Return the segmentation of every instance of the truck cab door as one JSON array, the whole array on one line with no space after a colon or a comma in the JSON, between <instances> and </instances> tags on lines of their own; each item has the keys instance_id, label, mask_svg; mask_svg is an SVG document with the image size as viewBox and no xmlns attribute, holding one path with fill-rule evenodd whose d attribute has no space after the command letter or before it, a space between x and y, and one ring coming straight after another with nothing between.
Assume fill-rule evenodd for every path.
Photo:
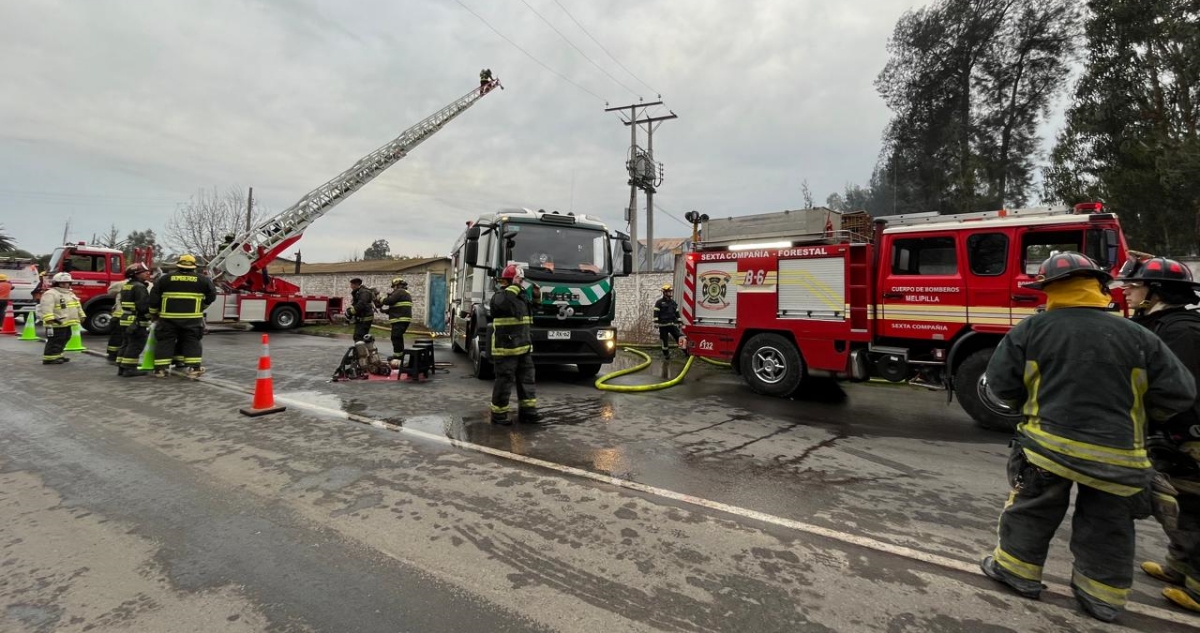
<instances>
[{"instance_id":1,"label":"truck cab door","mask_svg":"<svg viewBox=\"0 0 1200 633\"><path fill-rule=\"evenodd\" d=\"M903 233L888 237L881 267L879 290L880 319L879 334L884 337L907 339L948 341L967 323L966 298L966 283L963 273L961 246L957 232L943 232L929 234Z\"/></svg>"},{"instance_id":2,"label":"truck cab door","mask_svg":"<svg viewBox=\"0 0 1200 633\"><path fill-rule=\"evenodd\" d=\"M978 331L1004 333L1012 323L1011 305L1010 272L1016 269L1017 256L1010 229L988 229L965 234L967 305L967 318L973 329Z\"/></svg>"}]
</instances>

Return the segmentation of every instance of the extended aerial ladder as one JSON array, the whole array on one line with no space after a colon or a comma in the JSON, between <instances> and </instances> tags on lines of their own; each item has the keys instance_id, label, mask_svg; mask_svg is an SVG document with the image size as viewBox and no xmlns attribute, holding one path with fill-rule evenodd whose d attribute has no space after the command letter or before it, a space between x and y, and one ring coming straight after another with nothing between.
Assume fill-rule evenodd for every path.
<instances>
[{"instance_id":1,"label":"extended aerial ladder","mask_svg":"<svg viewBox=\"0 0 1200 633\"><path fill-rule=\"evenodd\" d=\"M208 264L207 269L214 282L229 291L286 295L299 293L299 286L266 274L266 267L300 238L309 225L406 156L410 151L433 135L495 88L501 86L498 78L493 78L400 134L393 140L359 160L349 169L307 194L287 209L265 220L226 244Z\"/></svg>"}]
</instances>

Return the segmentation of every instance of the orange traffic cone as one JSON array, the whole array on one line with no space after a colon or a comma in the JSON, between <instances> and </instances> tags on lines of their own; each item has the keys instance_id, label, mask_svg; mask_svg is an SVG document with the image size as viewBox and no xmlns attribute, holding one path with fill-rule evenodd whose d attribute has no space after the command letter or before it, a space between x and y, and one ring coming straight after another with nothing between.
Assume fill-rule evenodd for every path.
<instances>
[{"instance_id":1,"label":"orange traffic cone","mask_svg":"<svg viewBox=\"0 0 1200 633\"><path fill-rule=\"evenodd\" d=\"M262 354L259 360L255 391L252 406L248 408L241 408L240 412L245 415L253 417L284 411L287 407L274 405L273 384L267 334L262 335Z\"/></svg>"},{"instance_id":2,"label":"orange traffic cone","mask_svg":"<svg viewBox=\"0 0 1200 633\"><path fill-rule=\"evenodd\" d=\"M3 323L0 327L0 335L17 335L15 320L15 316L12 303L10 301L7 305L3 319Z\"/></svg>"}]
</instances>

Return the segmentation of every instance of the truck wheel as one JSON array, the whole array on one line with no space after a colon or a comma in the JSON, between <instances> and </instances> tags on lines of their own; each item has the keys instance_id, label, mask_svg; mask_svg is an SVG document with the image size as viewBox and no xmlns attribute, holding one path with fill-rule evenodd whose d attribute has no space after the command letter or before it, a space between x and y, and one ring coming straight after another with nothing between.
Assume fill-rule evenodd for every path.
<instances>
[{"instance_id":1,"label":"truck wheel","mask_svg":"<svg viewBox=\"0 0 1200 633\"><path fill-rule=\"evenodd\" d=\"M84 329L93 334L102 335L110 335L116 326L116 323L112 316L111 309L111 305L97 308L86 314L82 325Z\"/></svg>"},{"instance_id":2,"label":"truck wheel","mask_svg":"<svg viewBox=\"0 0 1200 633\"><path fill-rule=\"evenodd\" d=\"M596 376L599 372L602 366L600 363L586 363L577 365L579 376L588 378Z\"/></svg>"},{"instance_id":3,"label":"truck wheel","mask_svg":"<svg viewBox=\"0 0 1200 633\"><path fill-rule=\"evenodd\" d=\"M969 356L960 364L953 377L955 395L963 409L981 427L988 430L1011 433L1022 420L1022 415L1004 416L991 411L983 404L978 391L978 384L986 369L994 350L993 348L986 348L975 352Z\"/></svg>"},{"instance_id":4,"label":"truck wheel","mask_svg":"<svg viewBox=\"0 0 1200 633\"><path fill-rule=\"evenodd\" d=\"M300 322L300 315L296 308L289 306L278 306L271 312L270 321L271 328L277 330L288 330L299 326Z\"/></svg>"},{"instance_id":5,"label":"truck wheel","mask_svg":"<svg viewBox=\"0 0 1200 633\"><path fill-rule=\"evenodd\" d=\"M798 350L789 340L780 335L767 333L755 335L747 342L740 355L740 363L743 375L751 388L757 393L779 397L789 396L797 389L803 377L803 361Z\"/></svg>"},{"instance_id":6,"label":"truck wheel","mask_svg":"<svg viewBox=\"0 0 1200 633\"><path fill-rule=\"evenodd\" d=\"M482 380L489 380L494 378L494 367L490 360L483 359L478 337L472 336L469 343L469 357L472 363L472 372L474 376Z\"/></svg>"}]
</instances>

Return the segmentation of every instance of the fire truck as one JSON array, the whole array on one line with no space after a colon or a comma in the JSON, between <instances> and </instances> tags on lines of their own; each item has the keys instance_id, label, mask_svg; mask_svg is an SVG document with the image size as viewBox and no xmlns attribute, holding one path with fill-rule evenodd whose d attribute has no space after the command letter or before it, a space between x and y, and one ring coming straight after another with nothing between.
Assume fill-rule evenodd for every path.
<instances>
[{"instance_id":1,"label":"fire truck","mask_svg":"<svg viewBox=\"0 0 1200 633\"><path fill-rule=\"evenodd\" d=\"M150 247L133 249L132 260L127 263L123 251L79 242L58 247L52 253L46 274L42 281L42 285L48 285L48 277L60 272L69 272L75 280L72 289L79 299L85 314L81 327L94 334L108 335L116 325L112 315L116 297L108 291L114 282L124 281L124 271L127 266L139 262L153 267L153 251Z\"/></svg>"},{"instance_id":2,"label":"fire truck","mask_svg":"<svg viewBox=\"0 0 1200 633\"><path fill-rule=\"evenodd\" d=\"M807 378L820 377L860 381L875 377L946 390L981 427L997 430L1011 430L1019 420L990 412L981 402L977 385L998 342L1015 323L1037 312L1046 295L1020 285L1035 279L1040 264L1055 251L1079 251L1115 273L1128 250L1117 217L1096 202L1066 207L1031 208L946 215L923 213L878 217L867 231L853 231L837 225L838 215L824 210L793 211L705 221L701 240L685 257L682 309L689 353L729 362L755 392L786 398ZM1112 308L1125 310L1117 290Z\"/></svg>"},{"instance_id":3,"label":"fire truck","mask_svg":"<svg viewBox=\"0 0 1200 633\"><path fill-rule=\"evenodd\" d=\"M290 207L239 235L232 236L207 265L207 271L220 290L217 300L207 308L206 319L210 322L238 321L267 324L276 329L288 329L306 322L326 322L342 310L342 297L304 296L297 285L268 274L266 267L288 248L299 240L308 226L406 156L411 151L500 85L498 77L483 82L477 87L403 132L399 136L361 159L336 177L307 194Z\"/></svg>"}]
</instances>

